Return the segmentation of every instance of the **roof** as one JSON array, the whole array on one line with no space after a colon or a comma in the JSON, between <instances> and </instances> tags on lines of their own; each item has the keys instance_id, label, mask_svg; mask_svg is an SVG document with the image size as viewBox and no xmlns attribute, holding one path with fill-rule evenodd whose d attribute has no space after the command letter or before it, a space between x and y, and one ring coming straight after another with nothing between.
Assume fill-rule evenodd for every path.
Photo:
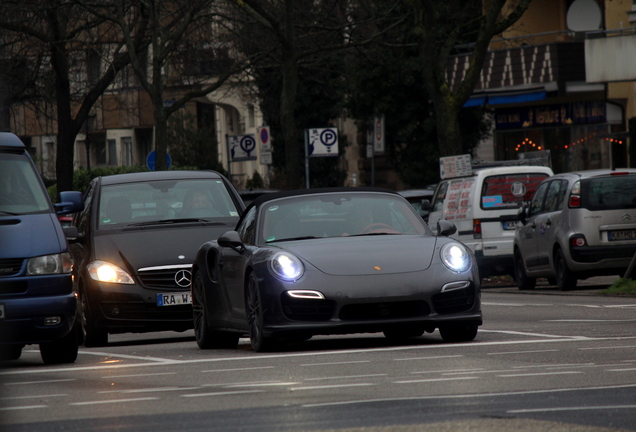
<instances>
[{"instance_id":1,"label":"roof","mask_svg":"<svg viewBox=\"0 0 636 432\"><path fill-rule=\"evenodd\" d=\"M430 197L434 194L435 190L436 189L408 189L410 190L399 191L398 193L404 197L406 198L429 197Z\"/></svg>"},{"instance_id":2,"label":"roof","mask_svg":"<svg viewBox=\"0 0 636 432\"><path fill-rule=\"evenodd\" d=\"M217 172L213 171L179 170L169 170L165 171L155 171L119 174L100 177L102 185L107 185L138 182L162 180L196 179L221 179L221 175Z\"/></svg>"},{"instance_id":3,"label":"roof","mask_svg":"<svg viewBox=\"0 0 636 432\"><path fill-rule=\"evenodd\" d=\"M256 206L268 201L288 197L308 195L313 195L329 193L349 193L364 192L387 193L395 195L399 195L396 192L388 189L372 187L333 187L331 188L326 188L304 189L285 191L263 194L256 198L248 207Z\"/></svg>"},{"instance_id":4,"label":"roof","mask_svg":"<svg viewBox=\"0 0 636 432\"><path fill-rule=\"evenodd\" d=\"M557 174L558 177L576 176L582 178L588 178L598 176L610 175L616 173L623 173L636 174L636 169L630 168L619 168L611 169L606 169L583 170L568 172Z\"/></svg>"},{"instance_id":5,"label":"roof","mask_svg":"<svg viewBox=\"0 0 636 432\"><path fill-rule=\"evenodd\" d=\"M14 134L9 132L0 132L0 147L8 148L14 150L12 149L17 149L24 150L26 147L24 143Z\"/></svg>"}]
</instances>

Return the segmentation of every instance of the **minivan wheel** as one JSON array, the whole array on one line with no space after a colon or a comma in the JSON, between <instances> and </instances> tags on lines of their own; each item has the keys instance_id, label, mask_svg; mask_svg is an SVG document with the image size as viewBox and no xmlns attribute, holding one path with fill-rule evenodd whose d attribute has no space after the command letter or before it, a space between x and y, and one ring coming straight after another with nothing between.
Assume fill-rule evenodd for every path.
<instances>
[{"instance_id":1,"label":"minivan wheel","mask_svg":"<svg viewBox=\"0 0 636 432\"><path fill-rule=\"evenodd\" d=\"M57 341L44 343L40 344L40 351L41 357L45 364L53 364L72 363L77 359L81 328L79 324L76 322L71 331L63 338Z\"/></svg>"},{"instance_id":2,"label":"minivan wheel","mask_svg":"<svg viewBox=\"0 0 636 432\"><path fill-rule=\"evenodd\" d=\"M561 291L565 291L575 289L577 284L577 279L574 273L569 268L565 259L565 257L561 249L557 249L555 260L556 280L556 284Z\"/></svg>"},{"instance_id":3,"label":"minivan wheel","mask_svg":"<svg viewBox=\"0 0 636 432\"><path fill-rule=\"evenodd\" d=\"M0 361L5 361L16 360L20 358L21 356L23 345L15 344L9 345L3 345L0 351Z\"/></svg>"},{"instance_id":4,"label":"minivan wheel","mask_svg":"<svg viewBox=\"0 0 636 432\"><path fill-rule=\"evenodd\" d=\"M514 264L514 268L515 280L520 290L533 290L536 285L536 278L532 278L527 276L523 263L522 255L517 251L514 256L515 257Z\"/></svg>"}]
</instances>

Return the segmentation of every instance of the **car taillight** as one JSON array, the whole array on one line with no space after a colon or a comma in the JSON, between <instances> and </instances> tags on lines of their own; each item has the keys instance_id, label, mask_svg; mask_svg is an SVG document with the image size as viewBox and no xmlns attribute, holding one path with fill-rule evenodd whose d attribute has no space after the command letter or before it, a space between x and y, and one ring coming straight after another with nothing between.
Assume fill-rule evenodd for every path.
<instances>
[{"instance_id":1,"label":"car taillight","mask_svg":"<svg viewBox=\"0 0 636 432\"><path fill-rule=\"evenodd\" d=\"M477 219L474 219L473 222L473 235L475 239L481 239L482 237L481 221Z\"/></svg>"},{"instance_id":2,"label":"car taillight","mask_svg":"<svg viewBox=\"0 0 636 432\"><path fill-rule=\"evenodd\" d=\"M581 205L581 201L580 196L576 195L571 195L569 201L569 207L572 208L579 208Z\"/></svg>"},{"instance_id":3,"label":"car taillight","mask_svg":"<svg viewBox=\"0 0 636 432\"><path fill-rule=\"evenodd\" d=\"M579 247L586 246L586 240L584 236L580 235L581 236L571 237L570 240L570 245L574 247Z\"/></svg>"}]
</instances>

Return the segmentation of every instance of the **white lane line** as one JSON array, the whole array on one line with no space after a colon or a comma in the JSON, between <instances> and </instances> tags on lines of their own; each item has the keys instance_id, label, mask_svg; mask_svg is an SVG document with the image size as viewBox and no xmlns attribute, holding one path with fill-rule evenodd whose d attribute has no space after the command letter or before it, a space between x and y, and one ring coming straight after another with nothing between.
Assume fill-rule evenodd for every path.
<instances>
[{"instance_id":1,"label":"white lane line","mask_svg":"<svg viewBox=\"0 0 636 432\"><path fill-rule=\"evenodd\" d=\"M499 355L518 354L541 353L548 352L558 352L561 350L533 350L531 351L517 351L503 352L487 353L487 355Z\"/></svg>"},{"instance_id":2,"label":"white lane line","mask_svg":"<svg viewBox=\"0 0 636 432\"><path fill-rule=\"evenodd\" d=\"M467 380L478 379L478 377L458 377L454 378L439 378L427 379L411 380L407 380L393 381L393 384L405 384L420 383L439 382L452 381Z\"/></svg>"},{"instance_id":3,"label":"white lane line","mask_svg":"<svg viewBox=\"0 0 636 432\"><path fill-rule=\"evenodd\" d=\"M0 411L7 411L20 410L37 409L42 408L46 408L49 406L45 405L31 405L33 406L29 406L9 407L0 407Z\"/></svg>"},{"instance_id":4,"label":"white lane line","mask_svg":"<svg viewBox=\"0 0 636 432\"><path fill-rule=\"evenodd\" d=\"M505 372L516 372L513 370L481 370L483 371L463 372L450 372L444 373L441 375L445 376L458 375L481 374L503 373Z\"/></svg>"},{"instance_id":5,"label":"white lane line","mask_svg":"<svg viewBox=\"0 0 636 432\"><path fill-rule=\"evenodd\" d=\"M529 377L538 376L561 375L576 374L580 374L583 372L577 371L564 371L560 372L552 372L536 373L516 374L512 374L496 375L499 377Z\"/></svg>"},{"instance_id":6,"label":"white lane line","mask_svg":"<svg viewBox=\"0 0 636 432\"><path fill-rule=\"evenodd\" d=\"M522 332L515 331L495 330L490 330L480 329L479 332L494 333L508 334L515 335L528 336L537 337L560 338L570 338L578 340L587 340L590 338L579 336L575 336L553 335L536 333Z\"/></svg>"},{"instance_id":7,"label":"white lane line","mask_svg":"<svg viewBox=\"0 0 636 432\"><path fill-rule=\"evenodd\" d=\"M40 384L44 384L60 382L65 382L76 381L76 379L57 379L55 380L31 381L25 382L21 382L5 383L3 384L7 386L16 385L23 385Z\"/></svg>"},{"instance_id":8,"label":"white lane line","mask_svg":"<svg viewBox=\"0 0 636 432\"><path fill-rule=\"evenodd\" d=\"M601 347L593 347L577 348L580 350L599 350L618 349L627 349L636 348L636 345L628 345L626 346L613 346L605 347L607 346Z\"/></svg>"},{"instance_id":9,"label":"white lane line","mask_svg":"<svg viewBox=\"0 0 636 432\"><path fill-rule=\"evenodd\" d=\"M531 306L540 307L550 307L554 305L552 304L530 303L507 303L487 302L483 302L480 304L488 306L498 306L519 307L527 307Z\"/></svg>"},{"instance_id":10,"label":"white lane line","mask_svg":"<svg viewBox=\"0 0 636 432\"><path fill-rule=\"evenodd\" d=\"M433 360L449 358L455 358L464 357L464 355L447 355L443 356L438 356L418 357L404 358L400 358L392 359L395 361L400 361L421 360Z\"/></svg>"},{"instance_id":11,"label":"white lane line","mask_svg":"<svg viewBox=\"0 0 636 432\"><path fill-rule=\"evenodd\" d=\"M636 371L636 368L626 368L622 369L608 369L605 371L614 372L623 372L632 371Z\"/></svg>"},{"instance_id":12,"label":"white lane line","mask_svg":"<svg viewBox=\"0 0 636 432\"><path fill-rule=\"evenodd\" d=\"M375 403L422 400L462 399L472 399L488 397L503 397L558 393L599 390L611 390L629 388L636 388L636 384L623 384L625 385L605 386L599 386L576 388L571 388L509 392L488 393L474 394L446 395L418 396L412 397L364 399L343 401L337 401L307 404L300 405L305 408L311 408L329 406L338 406L362 404Z\"/></svg>"},{"instance_id":13,"label":"white lane line","mask_svg":"<svg viewBox=\"0 0 636 432\"><path fill-rule=\"evenodd\" d=\"M526 369L539 368L543 369L548 368L568 368L572 367L591 366L595 366L595 363L584 363L580 364L568 363L566 364L540 364L536 365L514 366L511 368L515 369Z\"/></svg>"},{"instance_id":14,"label":"white lane line","mask_svg":"<svg viewBox=\"0 0 636 432\"><path fill-rule=\"evenodd\" d=\"M477 372L484 371L484 369L482 368L475 368L471 369L459 369L437 370L433 370L421 371L409 372L412 374L427 374L448 373L464 373Z\"/></svg>"},{"instance_id":15,"label":"white lane line","mask_svg":"<svg viewBox=\"0 0 636 432\"><path fill-rule=\"evenodd\" d=\"M258 387L281 386L285 386L296 385L300 383L298 382L272 382L268 383L252 383L238 384L226 385L222 387L228 388L232 388L253 387Z\"/></svg>"},{"instance_id":16,"label":"white lane line","mask_svg":"<svg viewBox=\"0 0 636 432\"><path fill-rule=\"evenodd\" d=\"M304 367L323 366L340 365L349 364L353 364L370 363L370 361L366 360L362 360L360 361L354 361L332 362L316 363L308 364L302 364L299 366Z\"/></svg>"},{"instance_id":17,"label":"white lane line","mask_svg":"<svg viewBox=\"0 0 636 432\"><path fill-rule=\"evenodd\" d=\"M636 405L609 405L607 406L590 406L568 407L543 408L533 409L527 409L509 410L505 412L513 414L524 413L549 412L579 411L590 410L600 410L623 409L631 409L636 408Z\"/></svg>"},{"instance_id":18,"label":"white lane line","mask_svg":"<svg viewBox=\"0 0 636 432\"><path fill-rule=\"evenodd\" d=\"M275 367L273 366L264 366L262 367L238 368L227 369L205 370L201 371L201 373L209 373L222 372L220 373L227 372L244 371L249 370L249 371L253 370L272 369Z\"/></svg>"},{"instance_id":19,"label":"white lane line","mask_svg":"<svg viewBox=\"0 0 636 432\"><path fill-rule=\"evenodd\" d=\"M293 387L288 390L294 391L305 390L311 390L334 389L339 389L349 387L357 387L372 386L376 384L370 383L354 383L350 384L341 384L333 385L311 386Z\"/></svg>"},{"instance_id":20,"label":"white lane line","mask_svg":"<svg viewBox=\"0 0 636 432\"><path fill-rule=\"evenodd\" d=\"M103 376L102 379L124 378L140 377L153 376L171 375L175 375L178 373L176 372L165 372L163 373L145 373L135 374L119 375Z\"/></svg>"},{"instance_id":21,"label":"white lane line","mask_svg":"<svg viewBox=\"0 0 636 432\"><path fill-rule=\"evenodd\" d=\"M188 394L184 395L180 395L181 397L192 398L196 397L219 396L224 396L235 395L255 393L262 393L266 390L246 390L244 391L224 391L218 392L202 393Z\"/></svg>"},{"instance_id":22,"label":"white lane line","mask_svg":"<svg viewBox=\"0 0 636 432\"><path fill-rule=\"evenodd\" d=\"M558 319L556 320L545 320L542 322L557 322L578 323L578 322L585 323L611 323L622 322L636 322L636 319Z\"/></svg>"},{"instance_id":23,"label":"white lane line","mask_svg":"<svg viewBox=\"0 0 636 432\"><path fill-rule=\"evenodd\" d=\"M449 350L468 347L479 348L490 346L507 346L551 343L608 341L635 340L636 336L606 337L601 338L583 337L563 337L559 339L536 339L488 342L475 341L466 343L426 345L415 345L377 348L328 351L259 355L247 355L239 357L212 358L208 357L199 359L183 360L173 360L167 359L162 363L158 362L93 366L42 368L35 368L27 370L19 370L1 371L0 376L70 372L123 369L154 366L181 365L199 363L240 362L251 361L259 361L271 359L294 358L355 354L361 355L378 352L395 352L419 350L423 351L444 349ZM544 337L552 337L545 335L536 335ZM488 330L480 330L481 331L488 332Z\"/></svg>"},{"instance_id":24,"label":"white lane line","mask_svg":"<svg viewBox=\"0 0 636 432\"><path fill-rule=\"evenodd\" d=\"M129 355L94 351L79 351L80 354L100 356L107 357L116 357L120 358L137 360L148 361L153 361L161 363L170 362L173 360L162 358L150 357Z\"/></svg>"},{"instance_id":25,"label":"white lane line","mask_svg":"<svg viewBox=\"0 0 636 432\"><path fill-rule=\"evenodd\" d=\"M368 378L373 377L377 377L388 376L388 374L367 374L365 375L361 375L339 376L327 377L309 378L305 378L304 381L319 381L330 380L349 379Z\"/></svg>"},{"instance_id":26,"label":"white lane line","mask_svg":"<svg viewBox=\"0 0 636 432\"><path fill-rule=\"evenodd\" d=\"M159 400L159 398L155 397L145 397L143 398L135 398L123 399L107 400L91 401L77 402L69 403L69 405L77 406L98 405L102 404L121 403L138 402L142 401Z\"/></svg>"},{"instance_id":27,"label":"white lane line","mask_svg":"<svg viewBox=\"0 0 636 432\"><path fill-rule=\"evenodd\" d=\"M195 390L202 388L200 385L196 387L174 387L152 388L139 389L119 390L114 390L102 391L96 392L99 394L120 393L124 394L139 393L148 393L176 391Z\"/></svg>"},{"instance_id":28,"label":"white lane line","mask_svg":"<svg viewBox=\"0 0 636 432\"><path fill-rule=\"evenodd\" d=\"M68 394L51 394L49 395L36 395L22 396L4 397L0 398L0 400L18 400L31 399L38 398L38 399L42 398L46 398L63 397L68 396Z\"/></svg>"}]
</instances>

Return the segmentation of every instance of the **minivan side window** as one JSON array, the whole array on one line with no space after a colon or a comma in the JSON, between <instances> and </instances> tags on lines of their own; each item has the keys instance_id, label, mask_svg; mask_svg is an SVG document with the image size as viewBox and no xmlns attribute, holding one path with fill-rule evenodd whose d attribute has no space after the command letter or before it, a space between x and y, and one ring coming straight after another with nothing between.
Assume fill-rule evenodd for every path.
<instances>
[{"instance_id":1,"label":"minivan side window","mask_svg":"<svg viewBox=\"0 0 636 432\"><path fill-rule=\"evenodd\" d=\"M543 212L544 208L544 199L547 193L549 185L553 182L547 182L540 185L533 197L531 203L530 209L529 216L533 216Z\"/></svg>"}]
</instances>

